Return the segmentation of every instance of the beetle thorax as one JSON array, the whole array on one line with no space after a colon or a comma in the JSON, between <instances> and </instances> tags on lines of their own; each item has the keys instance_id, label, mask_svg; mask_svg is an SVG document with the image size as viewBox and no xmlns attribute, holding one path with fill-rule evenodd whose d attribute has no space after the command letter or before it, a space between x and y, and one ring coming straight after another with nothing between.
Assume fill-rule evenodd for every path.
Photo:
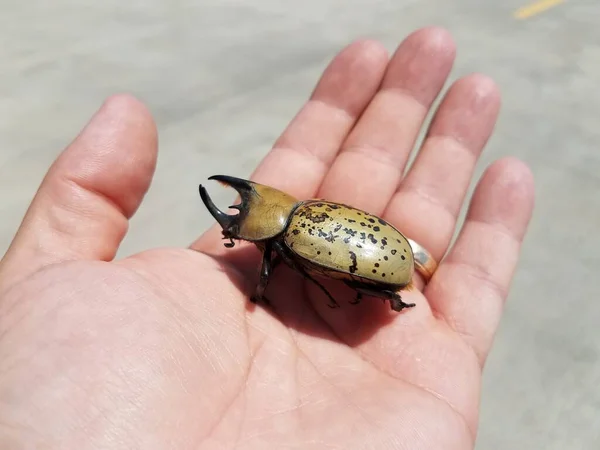
<instances>
[{"instance_id":1,"label":"beetle thorax","mask_svg":"<svg viewBox=\"0 0 600 450\"><path fill-rule=\"evenodd\" d=\"M271 238L281 233L285 228L293 211L299 203L297 199L281 191L263 185L255 184L252 195L248 197L247 204L239 214L238 231L238 238L251 241L263 240Z\"/></svg>"}]
</instances>

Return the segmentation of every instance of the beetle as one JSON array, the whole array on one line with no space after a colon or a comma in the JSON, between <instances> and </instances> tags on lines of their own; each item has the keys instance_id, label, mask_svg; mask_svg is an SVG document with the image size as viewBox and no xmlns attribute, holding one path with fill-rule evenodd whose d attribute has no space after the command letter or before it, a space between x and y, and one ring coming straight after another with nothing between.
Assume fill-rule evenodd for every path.
<instances>
[{"instance_id":1,"label":"beetle","mask_svg":"<svg viewBox=\"0 0 600 450\"><path fill-rule=\"evenodd\" d=\"M379 217L348 205L319 199L299 200L278 189L251 181L226 175L214 175L208 178L237 191L241 199L241 203L228 207L238 210L238 214L229 215L218 209L209 196L205 187L200 184L199 190L202 201L210 213L222 228L222 239L230 241L224 244L228 249L235 246L233 239L254 243L263 254L259 281L250 299L254 304L261 301L269 303L264 294L274 268L282 261L319 287L329 298L328 306L335 308L340 306L330 293L314 276L340 280L355 291L358 295L349 303L356 304L366 295L390 301L391 309L398 312L416 305L412 303L405 303L400 294L400 290L410 290L415 269L413 249L405 236L388 222Z\"/></svg>"}]
</instances>

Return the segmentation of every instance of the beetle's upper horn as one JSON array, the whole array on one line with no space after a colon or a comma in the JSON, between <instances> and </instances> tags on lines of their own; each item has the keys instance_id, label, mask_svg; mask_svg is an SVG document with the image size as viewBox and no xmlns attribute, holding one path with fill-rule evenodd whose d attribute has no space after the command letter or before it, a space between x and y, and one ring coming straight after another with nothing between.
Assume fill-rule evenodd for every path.
<instances>
[{"instance_id":1,"label":"beetle's upper horn","mask_svg":"<svg viewBox=\"0 0 600 450\"><path fill-rule=\"evenodd\" d=\"M251 182L243 179L225 175L214 175L208 178L210 180L215 180L226 186L233 187L240 195L243 199L248 196L253 189Z\"/></svg>"},{"instance_id":2,"label":"beetle's upper horn","mask_svg":"<svg viewBox=\"0 0 600 450\"><path fill-rule=\"evenodd\" d=\"M253 188L250 182L242 179L225 175L215 175L208 178L210 180L215 180L227 186L233 187L239 194L242 200L242 207L235 205L231 207L240 210L241 215L247 207ZM238 215L229 215L218 209L214 203L213 203L204 186L200 185L199 188L201 198L209 211L221 226L224 230L231 226L234 220L239 219Z\"/></svg>"}]
</instances>

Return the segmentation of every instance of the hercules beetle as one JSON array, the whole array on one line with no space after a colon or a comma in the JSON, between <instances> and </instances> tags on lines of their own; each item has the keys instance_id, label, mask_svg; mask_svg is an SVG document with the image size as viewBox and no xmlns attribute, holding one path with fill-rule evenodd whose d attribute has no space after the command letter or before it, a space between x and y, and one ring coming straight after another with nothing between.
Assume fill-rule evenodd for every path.
<instances>
[{"instance_id":1,"label":"hercules beetle","mask_svg":"<svg viewBox=\"0 0 600 450\"><path fill-rule=\"evenodd\" d=\"M407 238L390 224L379 217L347 205L318 199L301 201L277 189L254 182L226 175L215 175L208 178L235 189L241 197L241 203L229 207L238 210L240 214L228 215L217 208L201 184L199 190L202 201L221 227L223 238L230 241L224 245L229 248L234 246L233 238L254 243L263 253L259 282L250 300L254 303L261 301L269 302L264 295L272 270L281 260L318 286L331 300L328 306L335 308L340 306L333 297L313 276L317 275L340 280L357 292L356 300L350 303L357 304L364 294L390 301L392 310L399 311L416 305L403 302L398 291L411 288L415 268L413 251Z\"/></svg>"}]
</instances>

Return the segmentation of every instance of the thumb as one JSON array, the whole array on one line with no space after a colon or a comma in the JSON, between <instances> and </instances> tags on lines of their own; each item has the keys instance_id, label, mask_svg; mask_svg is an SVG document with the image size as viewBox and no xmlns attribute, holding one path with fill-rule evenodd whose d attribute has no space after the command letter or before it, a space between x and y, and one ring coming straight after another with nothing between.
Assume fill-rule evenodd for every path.
<instances>
[{"instance_id":1,"label":"thumb","mask_svg":"<svg viewBox=\"0 0 600 450\"><path fill-rule=\"evenodd\" d=\"M156 164L157 154L157 134L155 124L148 110L136 99L126 95L117 95L109 98L77 137L60 155L50 168L35 196L14 239L0 265L0 288L32 273L47 265L68 260L112 260L128 228L128 221L139 206L150 184Z\"/></svg>"}]
</instances>

